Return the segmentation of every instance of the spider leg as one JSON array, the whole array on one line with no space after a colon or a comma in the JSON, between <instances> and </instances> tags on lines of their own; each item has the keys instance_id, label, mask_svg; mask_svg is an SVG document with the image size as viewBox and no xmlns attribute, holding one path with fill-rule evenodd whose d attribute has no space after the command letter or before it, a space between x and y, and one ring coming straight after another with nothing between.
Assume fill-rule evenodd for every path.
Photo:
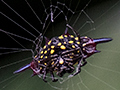
<instances>
[{"instance_id":1,"label":"spider leg","mask_svg":"<svg viewBox=\"0 0 120 90\"><path fill-rule=\"evenodd\" d=\"M70 72L74 71L74 68L73 63L70 63L74 60L70 58L65 57L67 58L63 57L65 60L66 65L67 64L69 68L66 68L67 71L72 71ZM66 56L65 54L64 56Z\"/></svg>"},{"instance_id":2,"label":"spider leg","mask_svg":"<svg viewBox=\"0 0 120 90\"><path fill-rule=\"evenodd\" d=\"M56 74L61 77L63 76L65 72L63 71L68 67L65 66L63 66L59 69L61 70L56 73Z\"/></svg>"},{"instance_id":3,"label":"spider leg","mask_svg":"<svg viewBox=\"0 0 120 90\"><path fill-rule=\"evenodd\" d=\"M68 33L68 28L67 26L63 35L69 35L67 36L71 35Z\"/></svg>"},{"instance_id":4,"label":"spider leg","mask_svg":"<svg viewBox=\"0 0 120 90\"><path fill-rule=\"evenodd\" d=\"M46 76L47 72L45 67L43 71L44 71L43 77L43 81L48 82L44 79L46 79Z\"/></svg>"},{"instance_id":5,"label":"spider leg","mask_svg":"<svg viewBox=\"0 0 120 90\"><path fill-rule=\"evenodd\" d=\"M69 71L67 67L67 72L70 73L72 73L74 70L75 69L74 66L68 65L69 69Z\"/></svg>"},{"instance_id":6,"label":"spider leg","mask_svg":"<svg viewBox=\"0 0 120 90\"><path fill-rule=\"evenodd\" d=\"M53 83L54 82L58 81L58 79L55 79L53 72L54 71L50 71L50 72L52 79Z\"/></svg>"},{"instance_id":7,"label":"spider leg","mask_svg":"<svg viewBox=\"0 0 120 90\"><path fill-rule=\"evenodd\" d=\"M70 28L77 37L80 37L79 33L75 32L77 31L73 29L72 26L71 26L68 24L65 25Z\"/></svg>"},{"instance_id":8,"label":"spider leg","mask_svg":"<svg viewBox=\"0 0 120 90\"><path fill-rule=\"evenodd\" d=\"M76 72L68 76L68 77L72 77L78 74L79 72L80 74L81 68L81 62L83 58L78 62L78 65L76 69Z\"/></svg>"},{"instance_id":9,"label":"spider leg","mask_svg":"<svg viewBox=\"0 0 120 90\"><path fill-rule=\"evenodd\" d=\"M78 64L78 68L77 66L76 71L73 75L74 76L78 74L79 72L80 74L81 68L81 60Z\"/></svg>"},{"instance_id":10,"label":"spider leg","mask_svg":"<svg viewBox=\"0 0 120 90\"><path fill-rule=\"evenodd\" d=\"M53 60L56 60L54 64L53 63L52 68L56 66L58 64L58 60L56 58Z\"/></svg>"},{"instance_id":11,"label":"spider leg","mask_svg":"<svg viewBox=\"0 0 120 90\"><path fill-rule=\"evenodd\" d=\"M81 67L87 64L87 62L84 58L83 60L83 64L81 64Z\"/></svg>"}]
</instances>

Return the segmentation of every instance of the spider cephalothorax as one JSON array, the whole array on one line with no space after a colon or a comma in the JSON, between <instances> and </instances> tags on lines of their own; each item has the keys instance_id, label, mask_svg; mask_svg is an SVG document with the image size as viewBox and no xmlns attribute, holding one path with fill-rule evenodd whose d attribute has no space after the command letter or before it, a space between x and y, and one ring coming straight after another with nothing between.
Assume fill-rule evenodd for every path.
<instances>
[{"instance_id":1,"label":"spider cephalothorax","mask_svg":"<svg viewBox=\"0 0 120 90\"><path fill-rule=\"evenodd\" d=\"M49 73L50 73L52 78L52 81L56 81L58 80L54 78L54 71L56 71L56 74L61 77L66 73L72 73L75 69L74 65L76 64L74 63L78 63L78 66L76 68L76 72L70 75L69 77L75 76L76 75L81 71L81 67L85 65L88 62L85 59L95 53L100 51L97 51L96 49L96 45L99 43L111 41L113 39L107 38L93 39L86 36L82 37L69 25L67 25L75 34L77 36L70 35L67 31L67 29L66 29L64 34L57 37L54 37L50 40L49 41L46 37L46 44L34 58L32 62L24 67L14 72L14 73L18 73L28 68L31 68L33 71L34 72L32 76L41 74L43 75L43 79L45 82L46 74Z\"/></svg>"}]
</instances>

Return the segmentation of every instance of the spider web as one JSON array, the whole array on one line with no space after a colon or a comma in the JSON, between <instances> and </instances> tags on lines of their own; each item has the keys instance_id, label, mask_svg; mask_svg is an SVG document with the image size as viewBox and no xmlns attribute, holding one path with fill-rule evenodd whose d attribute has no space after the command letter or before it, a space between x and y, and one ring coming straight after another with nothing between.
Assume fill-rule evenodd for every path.
<instances>
[{"instance_id":1,"label":"spider web","mask_svg":"<svg viewBox=\"0 0 120 90\"><path fill-rule=\"evenodd\" d=\"M49 90L102 90L120 90L119 82L120 84L120 74L119 65L120 67L119 55L120 51L119 50L119 33L120 35L119 28L120 28L119 23L120 23L119 16L120 1L118 0L103 1L101 0L94 1L94 0L56 0L57 1L49 0L39 0L35 1L31 0L12 0L12 2L7 0L1 0L0 3L0 38L1 43L0 46L0 90L24 90L28 89L31 90L35 89L38 90L42 89ZM97 49L103 51L88 58L87 59L88 64L82 67L81 73L71 78L67 78L68 74L63 77L56 77L60 80L57 82L52 82L48 73L47 77L48 83L43 82L40 76L36 76L31 78L32 70L27 70L22 73L14 75L13 72L22 66L31 62L36 53L36 43L35 41L40 34L41 34L50 38L63 34L66 27L66 23L67 23L80 33L81 36L88 36L92 38L110 37L113 38L113 41L109 43L105 43L97 46ZM40 42L41 48L45 44L44 39L43 38L42 45ZM69 33L73 34L72 30L69 29Z\"/></svg>"}]
</instances>

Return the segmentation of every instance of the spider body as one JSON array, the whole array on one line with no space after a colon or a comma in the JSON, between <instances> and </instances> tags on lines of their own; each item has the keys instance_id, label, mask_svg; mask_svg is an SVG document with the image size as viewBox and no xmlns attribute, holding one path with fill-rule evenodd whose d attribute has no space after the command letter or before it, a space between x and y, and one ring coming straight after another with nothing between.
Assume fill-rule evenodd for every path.
<instances>
[{"instance_id":1,"label":"spider body","mask_svg":"<svg viewBox=\"0 0 120 90\"><path fill-rule=\"evenodd\" d=\"M62 73L65 72L72 72L74 69L73 65L77 62L77 61L78 60L73 58L78 58L81 54L79 48L80 50L80 43L78 39L78 37L74 37L73 35L62 35L58 37L53 37L48 43L48 44L44 46L40 53L40 55L37 55L36 59L41 69L43 68L43 66L40 65L44 65L44 67L47 67L51 68L53 72L54 71L57 71L57 75L62 76Z\"/></svg>"},{"instance_id":2,"label":"spider body","mask_svg":"<svg viewBox=\"0 0 120 90\"><path fill-rule=\"evenodd\" d=\"M56 37L54 37L50 40L47 39L46 42L46 44L35 57L31 63L20 69L14 72L14 73L18 73L28 68L32 69L34 73L33 74L32 76L41 74L43 75L43 79L46 83L46 74L49 73L51 74L52 80L54 82L58 80L54 78L54 71L56 71L56 74L61 77L66 73L72 73L75 69L74 65L77 63L79 65L76 68L76 72L68 76L71 77L76 75L81 72L81 67L85 65L88 62L85 59L95 53L100 51L98 51L96 50L96 46L98 43L111 41L113 39L108 38L92 39L86 36L82 37L69 25L67 25L68 27L72 29L76 36L70 35L67 31L67 29L66 29L64 34L60 36Z\"/></svg>"}]
</instances>

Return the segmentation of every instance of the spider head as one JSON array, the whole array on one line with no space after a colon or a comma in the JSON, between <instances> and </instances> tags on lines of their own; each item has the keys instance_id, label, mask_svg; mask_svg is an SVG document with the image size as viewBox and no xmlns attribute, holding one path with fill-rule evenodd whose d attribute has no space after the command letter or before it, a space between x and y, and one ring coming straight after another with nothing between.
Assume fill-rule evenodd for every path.
<instances>
[{"instance_id":1,"label":"spider head","mask_svg":"<svg viewBox=\"0 0 120 90\"><path fill-rule=\"evenodd\" d=\"M108 42L112 40L111 38L102 38L96 39L92 39L88 37L85 36L80 38L81 39L83 52L86 56L87 57L88 57L95 53L99 52L101 51L96 50L96 45L100 43Z\"/></svg>"}]
</instances>

